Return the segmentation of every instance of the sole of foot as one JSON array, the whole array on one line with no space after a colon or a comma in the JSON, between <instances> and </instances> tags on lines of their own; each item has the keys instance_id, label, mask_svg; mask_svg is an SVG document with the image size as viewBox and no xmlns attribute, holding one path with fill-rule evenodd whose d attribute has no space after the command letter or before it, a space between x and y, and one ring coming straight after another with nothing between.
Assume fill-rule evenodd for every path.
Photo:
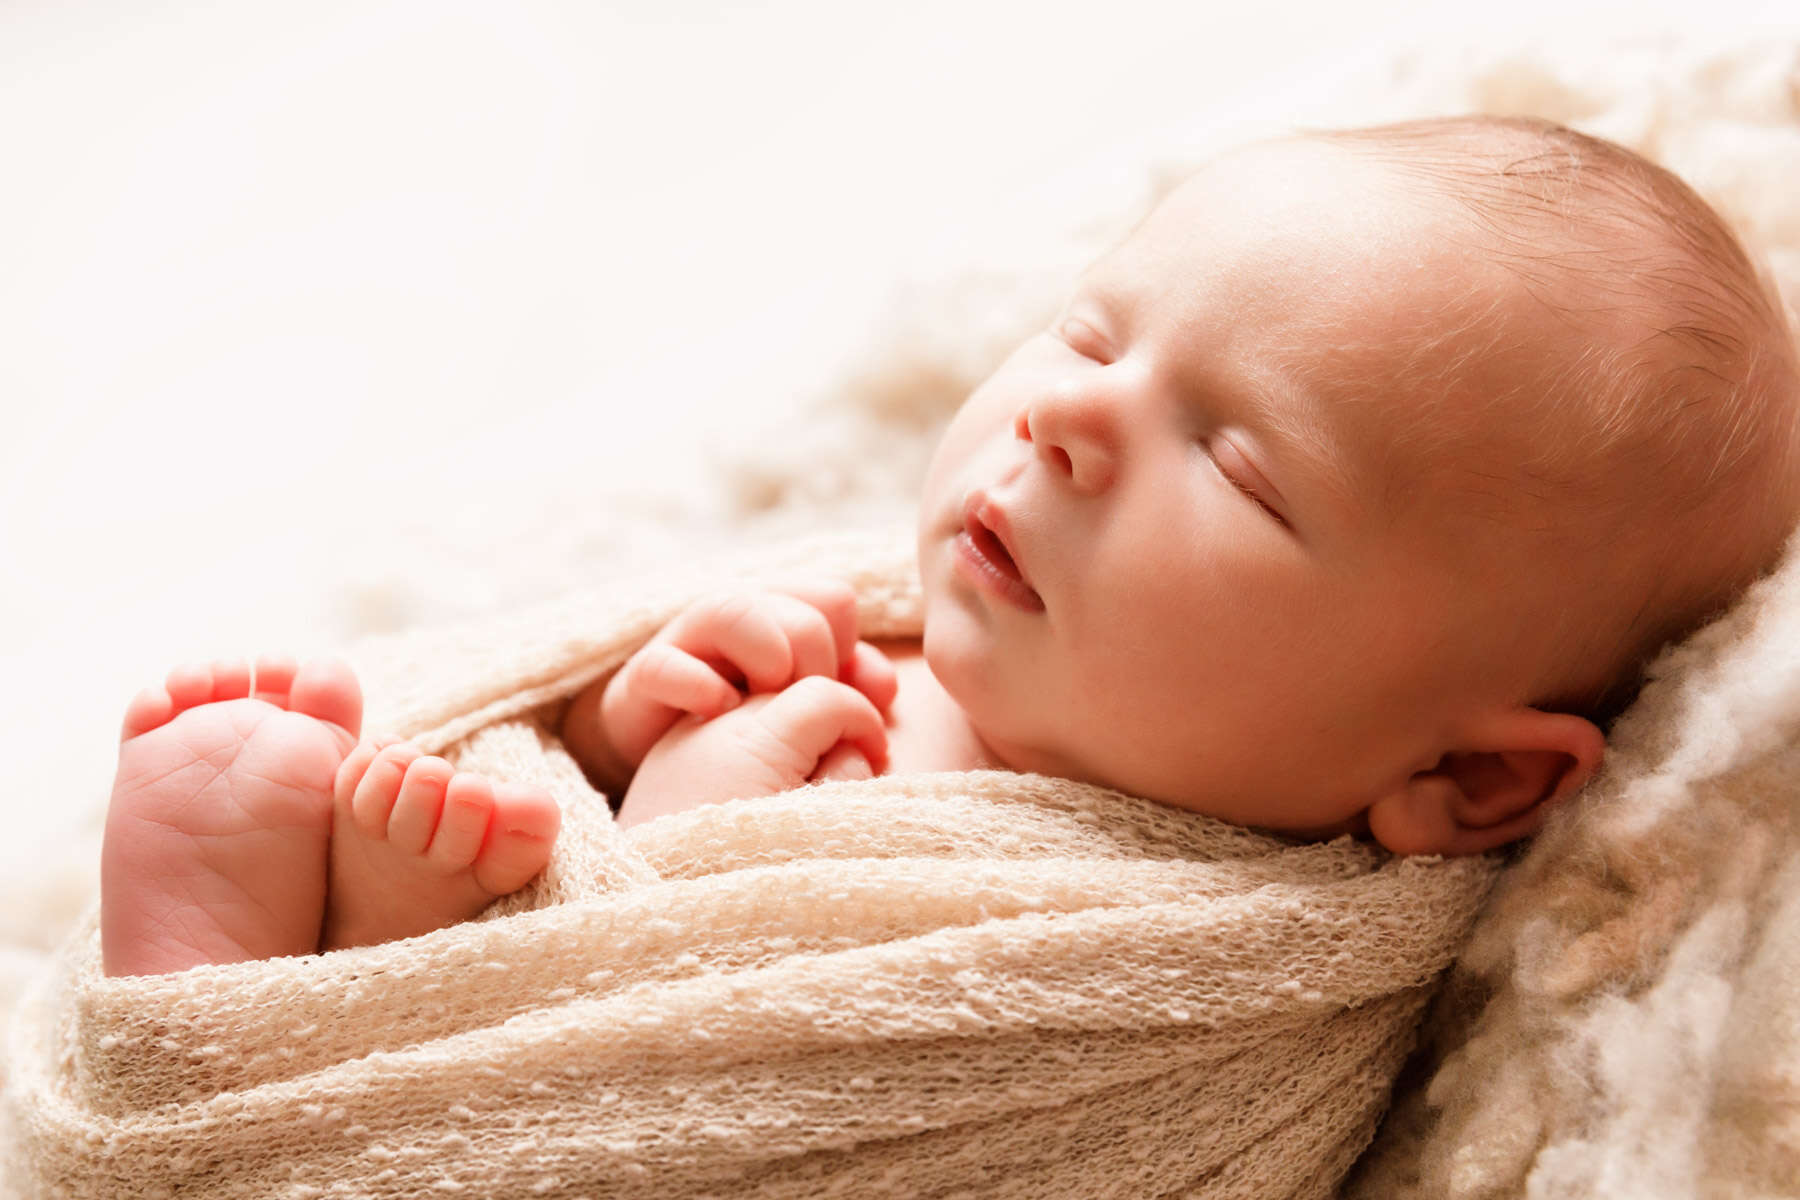
<instances>
[{"instance_id":1,"label":"sole of foot","mask_svg":"<svg viewBox=\"0 0 1800 1200\"><path fill-rule=\"evenodd\" d=\"M476 916L496 899L521 889L547 865L560 823L560 809L544 790L494 782L392 737L361 742L343 762L336 776L323 946L330 950L418 936Z\"/></svg>"},{"instance_id":2,"label":"sole of foot","mask_svg":"<svg viewBox=\"0 0 1800 1200\"><path fill-rule=\"evenodd\" d=\"M198 966L310 953L318 949L323 919L334 782L359 733L362 711L361 689L348 665L327 659L298 666L289 658L267 658L180 667L130 702L123 724L117 772L106 821L102 859L101 935L104 971L110 975L162 974Z\"/></svg>"}]
</instances>

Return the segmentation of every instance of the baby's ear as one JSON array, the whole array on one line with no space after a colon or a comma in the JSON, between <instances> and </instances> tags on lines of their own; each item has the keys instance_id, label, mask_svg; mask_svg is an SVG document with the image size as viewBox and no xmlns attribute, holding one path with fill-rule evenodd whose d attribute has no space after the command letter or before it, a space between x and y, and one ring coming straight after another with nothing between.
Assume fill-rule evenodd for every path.
<instances>
[{"instance_id":1,"label":"baby's ear","mask_svg":"<svg viewBox=\"0 0 1800 1200\"><path fill-rule=\"evenodd\" d=\"M1604 751L1604 736L1594 724L1578 716L1519 707L1485 719L1463 734L1460 747L1444 754L1435 768L1417 774L1368 809L1369 829L1378 842L1395 853L1461 855L1485 852L1536 832L1549 806L1578 791L1598 767Z\"/></svg>"}]
</instances>

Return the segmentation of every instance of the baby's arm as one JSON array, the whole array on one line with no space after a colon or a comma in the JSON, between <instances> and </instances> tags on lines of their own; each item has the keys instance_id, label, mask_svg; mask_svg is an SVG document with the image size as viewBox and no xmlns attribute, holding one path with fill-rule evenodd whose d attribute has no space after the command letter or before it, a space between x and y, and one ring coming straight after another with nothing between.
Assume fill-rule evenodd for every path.
<instances>
[{"instance_id":1,"label":"baby's arm","mask_svg":"<svg viewBox=\"0 0 1800 1200\"><path fill-rule=\"evenodd\" d=\"M883 716L868 696L846 684L817 675L801 678L776 695L755 696L717 718L688 716L678 720L647 754L631 782L618 815L619 824L628 826L681 810L727 800L774 794L815 780L871 778L886 768L887 736Z\"/></svg>"},{"instance_id":2,"label":"baby's arm","mask_svg":"<svg viewBox=\"0 0 1800 1200\"><path fill-rule=\"evenodd\" d=\"M596 786L611 795L621 796L650 749L684 717L711 718L735 709L749 695L781 693L796 681L814 675L848 684L881 711L891 703L896 689L893 667L879 651L858 640L855 595L846 585L826 584L775 591L733 593L698 602L668 624L609 680L594 684L576 696L563 720L562 740Z\"/></svg>"}]
</instances>

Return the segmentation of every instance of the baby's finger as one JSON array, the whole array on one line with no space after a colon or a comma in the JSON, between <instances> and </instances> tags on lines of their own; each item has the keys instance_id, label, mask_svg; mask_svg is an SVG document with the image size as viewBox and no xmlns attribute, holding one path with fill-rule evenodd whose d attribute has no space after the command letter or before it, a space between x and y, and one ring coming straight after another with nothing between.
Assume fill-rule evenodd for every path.
<instances>
[{"instance_id":1,"label":"baby's finger","mask_svg":"<svg viewBox=\"0 0 1800 1200\"><path fill-rule=\"evenodd\" d=\"M805 774L810 775L817 765L840 741L859 750L876 773L885 768L887 757L887 732L881 715L867 697L847 685L822 676L809 676L788 687L754 715L778 742L809 761Z\"/></svg>"},{"instance_id":2,"label":"baby's finger","mask_svg":"<svg viewBox=\"0 0 1800 1200\"><path fill-rule=\"evenodd\" d=\"M631 675L626 684L641 698L674 710L664 715L672 722L675 712L685 712L707 717L716 716L736 706L741 699L740 693L711 666L673 644L652 642L639 651L628 664Z\"/></svg>"},{"instance_id":3,"label":"baby's finger","mask_svg":"<svg viewBox=\"0 0 1800 1200\"><path fill-rule=\"evenodd\" d=\"M840 742L823 757L810 778L814 781L858 781L872 778L874 773L870 763L861 750L847 743Z\"/></svg>"},{"instance_id":4,"label":"baby's finger","mask_svg":"<svg viewBox=\"0 0 1800 1200\"><path fill-rule=\"evenodd\" d=\"M742 696L711 667L669 643L654 640L635 653L603 691L597 715L601 739L628 774L684 711L711 717L735 707Z\"/></svg>"},{"instance_id":5,"label":"baby's finger","mask_svg":"<svg viewBox=\"0 0 1800 1200\"><path fill-rule=\"evenodd\" d=\"M868 698L884 714L891 706L897 694L898 688L896 669L885 653L867 642L857 642L850 671L844 681Z\"/></svg>"},{"instance_id":6,"label":"baby's finger","mask_svg":"<svg viewBox=\"0 0 1800 1200\"><path fill-rule=\"evenodd\" d=\"M669 624L656 640L674 646L700 659L722 674L728 671L739 674L750 692L777 692L794 678L793 659L786 630L771 612L770 595L763 593L734 594L692 606Z\"/></svg>"},{"instance_id":7,"label":"baby's finger","mask_svg":"<svg viewBox=\"0 0 1800 1200\"><path fill-rule=\"evenodd\" d=\"M837 670L830 673L841 680L852 664L858 633L858 617L855 591L847 584L835 581L803 581L779 588L782 593L802 601L818 611L826 619L836 651Z\"/></svg>"},{"instance_id":8,"label":"baby's finger","mask_svg":"<svg viewBox=\"0 0 1800 1200\"><path fill-rule=\"evenodd\" d=\"M791 659L791 675L781 686L810 675L820 675L835 679L840 678L842 665L834 630L825 613L806 600L779 593L770 593L766 598L767 611L781 627L788 642Z\"/></svg>"}]
</instances>

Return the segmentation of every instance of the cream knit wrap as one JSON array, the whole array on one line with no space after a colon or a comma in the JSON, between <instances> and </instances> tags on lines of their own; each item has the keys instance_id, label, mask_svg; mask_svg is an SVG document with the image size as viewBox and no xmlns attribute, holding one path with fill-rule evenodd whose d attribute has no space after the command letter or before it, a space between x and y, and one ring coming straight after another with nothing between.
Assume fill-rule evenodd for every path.
<instances>
[{"instance_id":1,"label":"cream knit wrap","mask_svg":"<svg viewBox=\"0 0 1800 1200\"><path fill-rule=\"evenodd\" d=\"M103 978L91 919L11 1027L3 1143L14 1194L32 1197L645 1196L1326 1196L1369 1140L1435 977L1451 960L1490 885L1491 863L1395 860L1354 841L1296 845L1087 785L999 772L913 776L822 786L670 816L622 835L549 730L560 700L617 665L693 593L693 581L662 581L629 597L587 598L497 623L385 642L356 656L374 705L370 728L393 727L463 766L551 787L565 808L565 830L545 878L483 919L387 946L133 978ZM918 632L918 596L903 552L838 543L763 564L766 573L846 576L858 586L865 632L898 637Z\"/></svg>"}]
</instances>

